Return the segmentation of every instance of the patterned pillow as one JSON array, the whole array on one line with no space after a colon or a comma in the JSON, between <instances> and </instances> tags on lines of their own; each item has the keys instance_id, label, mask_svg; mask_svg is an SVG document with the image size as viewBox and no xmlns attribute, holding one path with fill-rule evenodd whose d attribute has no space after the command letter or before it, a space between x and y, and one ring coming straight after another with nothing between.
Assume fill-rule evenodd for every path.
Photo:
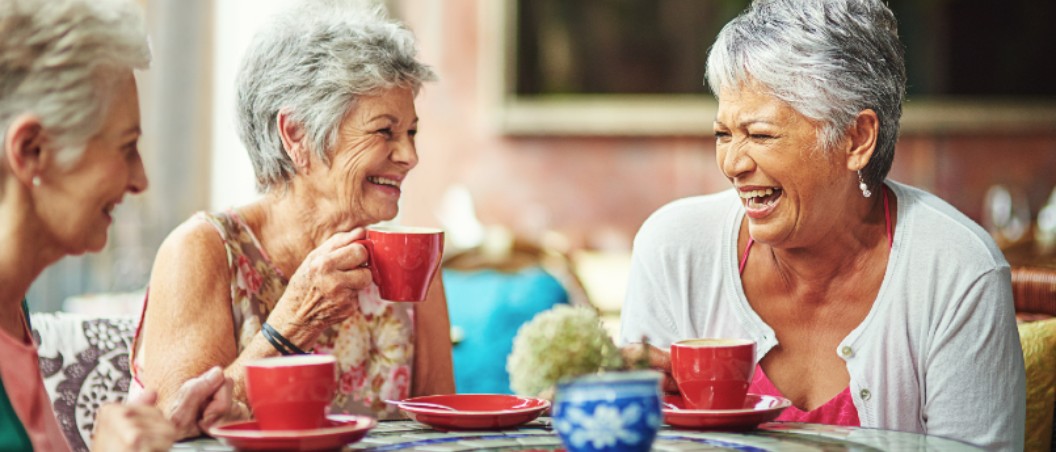
<instances>
[{"instance_id":1,"label":"patterned pillow","mask_svg":"<svg viewBox=\"0 0 1056 452\"><path fill-rule=\"evenodd\" d=\"M39 362L53 407L70 446L75 450L88 450L96 412L102 404L124 402L131 381L129 365L129 350L135 326L134 317L96 317L64 313L36 313L30 317L38 347Z\"/></svg>"},{"instance_id":2,"label":"patterned pillow","mask_svg":"<svg viewBox=\"0 0 1056 452\"><path fill-rule=\"evenodd\" d=\"M1056 319L1020 324L1019 329L1024 356L1026 372L1027 406L1025 437L1025 450L1031 451L1038 450L1048 451L1052 447L1054 407L1056 403Z\"/></svg>"}]
</instances>

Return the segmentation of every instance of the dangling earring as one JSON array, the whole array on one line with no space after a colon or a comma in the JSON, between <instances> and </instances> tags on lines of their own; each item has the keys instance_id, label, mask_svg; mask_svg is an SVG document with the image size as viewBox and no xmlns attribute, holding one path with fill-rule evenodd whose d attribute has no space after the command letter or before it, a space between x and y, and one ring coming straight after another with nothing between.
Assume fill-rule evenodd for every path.
<instances>
[{"instance_id":1,"label":"dangling earring","mask_svg":"<svg viewBox=\"0 0 1056 452\"><path fill-rule=\"evenodd\" d=\"M33 177L31 181L33 186L35 187L39 187L41 184L41 179L39 175L37 175Z\"/></svg>"},{"instance_id":2,"label":"dangling earring","mask_svg":"<svg viewBox=\"0 0 1056 452\"><path fill-rule=\"evenodd\" d=\"M861 170L858 170L857 173L859 181L859 188L862 192L862 193L865 198L869 198L872 194L870 190L868 189L868 185L866 184L862 175Z\"/></svg>"}]
</instances>

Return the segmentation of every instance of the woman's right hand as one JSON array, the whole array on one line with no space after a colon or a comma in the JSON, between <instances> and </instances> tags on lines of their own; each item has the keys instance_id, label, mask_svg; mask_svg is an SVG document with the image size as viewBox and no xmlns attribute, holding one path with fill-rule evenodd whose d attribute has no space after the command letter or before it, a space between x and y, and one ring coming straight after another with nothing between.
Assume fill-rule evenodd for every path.
<instances>
[{"instance_id":1,"label":"woman's right hand","mask_svg":"<svg viewBox=\"0 0 1056 452\"><path fill-rule=\"evenodd\" d=\"M662 387L663 392L667 394L677 394L679 391L676 383L672 375L670 356L669 352L662 350L651 345L639 343L632 343L621 348L620 352L626 363L637 363L643 361L647 363L648 367L659 371L663 374Z\"/></svg>"},{"instance_id":2,"label":"woman's right hand","mask_svg":"<svg viewBox=\"0 0 1056 452\"><path fill-rule=\"evenodd\" d=\"M177 438L177 432L175 427L154 404L157 396L153 391L145 390L137 399L131 399L124 404L109 404L101 406L96 416L92 444L92 451L168 451Z\"/></svg>"},{"instance_id":3,"label":"woman's right hand","mask_svg":"<svg viewBox=\"0 0 1056 452\"><path fill-rule=\"evenodd\" d=\"M366 266L368 255L365 246L354 242L365 237L363 228L357 228L351 231L335 234L314 250L308 254L291 278L286 289L275 310L285 309L285 315L275 316L279 319L308 329L316 334L329 326L340 322L352 315L356 309L359 291L371 284L371 272ZM269 316L269 324L273 317Z\"/></svg>"}]
</instances>

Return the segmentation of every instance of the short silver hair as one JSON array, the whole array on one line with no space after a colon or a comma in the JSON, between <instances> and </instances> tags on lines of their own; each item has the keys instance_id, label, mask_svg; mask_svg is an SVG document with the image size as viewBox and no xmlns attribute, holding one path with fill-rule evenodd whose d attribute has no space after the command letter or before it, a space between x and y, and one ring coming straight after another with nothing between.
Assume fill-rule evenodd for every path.
<instances>
[{"instance_id":1,"label":"short silver hair","mask_svg":"<svg viewBox=\"0 0 1056 452\"><path fill-rule=\"evenodd\" d=\"M0 11L0 135L4 135L11 121L18 115L29 113L39 116L43 129L59 148L59 160L68 162L80 156L87 141L100 130L122 73L148 67L151 58L144 20L138 6L128 0L3 0Z\"/></svg>"},{"instance_id":2,"label":"short silver hair","mask_svg":"<svg viewBox=\"0 0 1056 452\"><path fill-rule=\"evenodd\" d=\"M244 58L236 81L238 131L253 164L259 191L287 184L297 170L284 150L278 129L277 114L288 110L291 120L303 127L311 150L325 163L329 164L329 151L336 144L339 126L361 96L394 87L405 87L417 94L424 82L435 80L436 76L430 68L417 60L414 38L409 30L397 22L389 19L380 5L358 5L345 2L299 2L293 10L281 15L255 35Z\"/></svg>"},{"instance_id":3,"label":"short silver hair","mask_svg":"<svg viewBox=\"0 0 1056 452\"><path fill-rule=\"evenodd\" d=\"M903 48L897 34L897 21L891 10L880 0L755 0L747 10L724 27L710 51L707 62L707 82L717 97L726 88L736 89L747 84L759 83L773 95L787 103L798 112L823 124L819 134L819 148L830 150L841 139L863 109L873 109L878 114L880 124L875 152L862 173L868 186L876 186L885 179L893 161L906 85L906 77Z\"/></svg>"}]
</instances>

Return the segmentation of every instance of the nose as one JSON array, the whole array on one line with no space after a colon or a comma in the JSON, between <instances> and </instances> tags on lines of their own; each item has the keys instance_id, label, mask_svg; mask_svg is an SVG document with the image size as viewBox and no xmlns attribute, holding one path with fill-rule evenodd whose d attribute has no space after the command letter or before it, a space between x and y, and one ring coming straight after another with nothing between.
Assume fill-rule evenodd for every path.
<instances>
[{"instance_id":1,"label":"nose","mask_svg":"<svg viewBox=\"0 0 1056 452\"><path fill-rule=\"evenodd\" d=\"M132 193L135 194L141 193L147 189L149 183L142 160L138 155L131 164L127 190Z\"/></svg>"},{"instance_id":2,"label":"nose","mask_svg":"<svg viewBox=\"0 0 1056 452\"><path fill-rule=\"evenodd\" d=\"M405 133L402 138L395 143L393 152L390 157L392 161L406 167L409 170L414 168L419 161L416 149L416 145L412 137Z\"/></svg>"},{"instance_id":3,"label":"nose","mask_svg":"<svg viewBox=\"0 0 1056 452\"><path fill-rule=\"evenodd\" d=\"M754 162L747 152L742 143L730 143L725 145L721 145L717 153L720 167L726 177L732 180L753 170L755 166Z\"/></svg>"}]
</instances>

